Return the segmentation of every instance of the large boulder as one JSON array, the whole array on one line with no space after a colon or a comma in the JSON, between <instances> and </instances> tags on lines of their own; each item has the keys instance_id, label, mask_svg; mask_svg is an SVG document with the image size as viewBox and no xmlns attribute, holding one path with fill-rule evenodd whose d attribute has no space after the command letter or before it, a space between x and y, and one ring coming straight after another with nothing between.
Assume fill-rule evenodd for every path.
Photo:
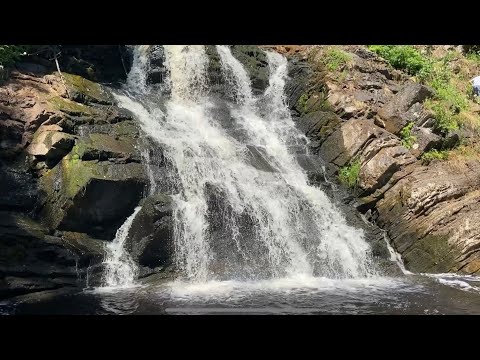
<instances>
[{"instance_id":1,"label":"large boulder","mask_svg":"<svg viewBox=\"0 0 480 360\"><path fill-rule=\"evenodd\" d=\"M383 137L372 140L361 153L361 169L359 175L359 187L365 191L363 195L370 194L382 187L388 182L395 172L399 171L403 167L415 162L416 158L405 148L401 145L399 140L391 137Z\"/></svg>"},{"instance_id":2,"label":"large boulder","mask_svg":"<svg viewBox=\"0 0 480 360\"><path fill-rule=\"evenodd\" d=\"M443 146L443 139L438 135L433 133L432 128L419 127L421 128L414 128L412 131L412 135L416 139L412 147L411 151L415 156L420 157L423 153L432 149L437 149Z\"/></svg>"},{"instance_id":3,"label":"large boulder","mask_svg":"<svg viewBox=\"0 0 480 360\"><path fill-rule=\"evenodd\" d=\"M70 153L58 164L41 178L39 182L44 201L44 205L41 214L43 222L51 229L65 230L86 233L94 237L106 239L113 239L115 232L139 202L149 180L144 168L140 163L115 164L108 161L98 161L94 160L86 161L80 160L76 153Z\"/></svg>"},{"instance_id":4,"label":"large boulder","mask_svg":"<svg viewBox=\"0 0 480 360\"><path fill-rule=\"evenodd\" d=\"M147 197L144 201L141 209L135 217L130 228L129 235L125 243L125 247L133 259L138 265L152 269L171 265L173 261L173 253L174 249L173 238L173 225L172 200L169 196L160 193Z\"/></svg>"},{"instance_id":5,"label":"large boulder","mask_svg":"<svg viewBox=\"0 0 480 360\"><path fill-rule=\"evenodd\" d=\"M109 160L116 163L141 162L139 153L135 147L136 139L128 136L120 137L114 137L107 134L97 133L90 133L77 140L73 153L74 158L77 158L85 161L92 160L106 161Z\"/></svg>"},{"instance_id":6,"label":"large boulder","mask_svg":"<svg viewBox=\"0 0 480 360\"><path fill-rule=\"evenodd\" d=\"M340 167L341 167L348 163L363 147L368 141L380 136L386 132L374 124L373 121L367 120L351 120L344 123L333 132L321 145L319 154L326 162L330 162Z\"/></svg>"},{"instance_id":7,"label":"large boulder","mask_svg":"<svg viewBox=\"0 0 480 360\"><path fill-rule=\"evenodd\" d=\"M61 88L56 90L64 96L66 96L70 99L79 103L90 104L94 103L98 104L111 105L113 104L113 97L107 89L100 84L91 81L77 75L67 73L63 73L64 82L66 87L65 92L61 91Z\"/></svg>"},{"instance_id":8,"label":"large boulder","mask_svg":"<svg viewBox=\"0 0 480 360\"><path fill-rule=\"evenodd\" d=\"M410 122L415 122L422 117L422 102L433 95L433 90L426 86L416 83L408 83L387 103L383 107L379 109L378 114L382 119L386 130L394 134L399 134L402 128L406 126Z\"/></svg>"}]
</instances>

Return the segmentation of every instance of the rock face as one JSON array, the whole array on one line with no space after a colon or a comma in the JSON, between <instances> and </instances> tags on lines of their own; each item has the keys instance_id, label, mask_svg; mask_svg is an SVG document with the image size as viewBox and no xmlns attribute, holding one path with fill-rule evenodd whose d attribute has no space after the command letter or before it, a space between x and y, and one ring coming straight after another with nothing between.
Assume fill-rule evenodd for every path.
<instances>
[{"instance_id":1,"label":"rock face","mask_svg":"<svg viewBox=\"0 0 480 360\"><path fill-rule=\"evenodd\" d=\"M295 115L298 128L311 140L310 145L325 163L326 175L336 177L341 169L358 162L359 168L354 192L357 209L386 230L396 250L402 255L407 269L417 272L460 272L471 274L480 274L480 236L473 222L478 215L480 162L466 159L432 163L426 167L419 159L423 153L432 149L450 148L458 144L459 135L454 133L444 138L432 132L432 114L423 107L423 102L433 95L433 90L413 82L362 46L345 46L341 48L353 59L345 79L336 74L326 74L319 64L323 50L310 49L309 61L303 61L295 54L290 61L290 73L298 77L290 79L286 86L289 103ZM410 122L415 123L411 133L413 145L410 149L404 147L399 136L401 130ZM319 111L306 104L318 103L318 99L325 99L328 106L323 105L323 111Z\"/></svg>"},{"instance_id":2,"label":"rock face","mask_svg":"<svg viewBox=\"0 0 480 360\"><path fill-rule=\"evenodd\" d=\"M104 257L105 242L113 239L116 231L139 203L149 183L148 177L141 162L139 130L129 113L115 106L114 99L106 87L64 70L63 79L55 72L50 73L48 66L22 62L0 89L0 185L6 192L0 199L1 223L0 298L44 290L85 285L87 269L100 263ZM152 171L159 174L164 170L152 163Z\"/></svg>"},{"instance_id":3,"label":"rock face","mask_svg":"<svg viewBox=\"0 0 480 360\"><path fill-rule=\"evenodd\" d=\"M474 161L455 166L447 162L437 162L428 167L417 167L410 176L400 180L386 193L384 199L380 200L377 206L379 216L378 220L380 225L386 228L397 249L403 256L406 264L411 271L422 272L440 272L461 271L467 273L480 273L480 247L478 241L480 237L480 229L474 224L480 213L478 205L480 198L480 181L478 176L474 176L480 169L480 162Z\"/></svg>"}]
</instances>

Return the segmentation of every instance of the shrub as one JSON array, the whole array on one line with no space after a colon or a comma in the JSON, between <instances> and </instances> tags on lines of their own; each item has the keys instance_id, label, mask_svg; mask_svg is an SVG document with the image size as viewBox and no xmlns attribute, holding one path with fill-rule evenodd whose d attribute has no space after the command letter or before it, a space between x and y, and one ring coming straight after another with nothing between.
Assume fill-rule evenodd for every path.
<instances>
[{"instance_id":1,"label":"shrub","mask_svg":"<svg viewBox=\"0 0 480 360\"><path fill-rule=\"evenodd\" d=\"M421 158L423 163L428 165L431 161L436 160L447 160L449 156L449 155L448 151L442 150L444 151L435 150L437 149L433 149L429 151L428 151L423 154Z\"/></svg>"},{"instance_id":2,"label":"shrub","mask_svg":"<svg viewBox=\"0 0 480 360\"><path fill-rule=\"evenodd\" d=\"M330 71L335 71L348 64L351 59L350 55L343 51L334 47L329 47L324 52L322 61L326 68Z\"/></svg>"},{"instance_id":3,"label":"shrub","mask_svg":"<svg viewBox=\"0 0 480 360\"><path fill-rule=\"evenodd\" d=\"M400 132L400 135L402 139L402 144L405 148L409 149L413 148L412 147L415 143L417 139L416 137L412 135L412 131L414 124L415 123L411 122L405 126Z\"/></svg>"},{"instance_id":4,"label":"shrub","mask_svg":"<svg viewBox=\"0 0 480 360\"><path fill-rule=\"evenodd\" d=\"M406 45L396 46L398 45L372 45L367 47L382 57L390 63L394 68L404 70L411 75L418 75L425 78L431 67L430 61L412 46Z\"/></svg>"},{"instance_id":5,"label":"shrub","mask_svg":"<svg viewBox=\"0 0 480 360\"><path fill-rule=\"evenodd\" d=\"M339 172L339 178L340 182L350 187L355 187L357 183L359 178L359 174L361 167L360 161L359 160L355 160L355 161L348 165L341 168Z\"/></svg>"}]
</instances>

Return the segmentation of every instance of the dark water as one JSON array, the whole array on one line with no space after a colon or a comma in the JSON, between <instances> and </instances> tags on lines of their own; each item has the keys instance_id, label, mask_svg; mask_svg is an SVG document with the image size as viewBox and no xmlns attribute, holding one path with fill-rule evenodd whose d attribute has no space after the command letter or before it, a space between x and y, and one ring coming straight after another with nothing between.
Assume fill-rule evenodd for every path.
<instances>
[{"instance_id":1,"label":"dark water","mask_svg":"<svg viewBox=\"0 0 480 360\"><path fill-rule=\"evenodd\" d=\"M210 282L206 284L151 283L128 289L95 289L69 293L64 290L32 294L14 301L0 303L0 313L7 314L427 314L480 314L480 279L471 277L452 277L444 276L437 278L418 275L411 275L401 278L386 278L371 280L335 280L312 278L281 279L261 282Z\"/></svg>"}]
</instances>

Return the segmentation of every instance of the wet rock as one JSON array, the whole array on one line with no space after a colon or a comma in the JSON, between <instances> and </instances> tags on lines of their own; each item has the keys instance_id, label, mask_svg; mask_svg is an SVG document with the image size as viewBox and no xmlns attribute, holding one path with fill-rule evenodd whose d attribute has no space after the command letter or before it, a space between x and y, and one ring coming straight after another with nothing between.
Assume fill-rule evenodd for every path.
<instances>
[{"instance_id":1,"label":"wet rock","mask_svg":"<svg viewBox=\"0 0 480 360\"><path fill-rule=\"evenodd\" d=\"M0 212L0 297L9 297L30 292L67 286L76 285L77 275L77 258L75 254L64 248L60 240L47 235L47 230L40 224L21 213L15 212Z\"/></svg>"},{"instance_id":2,"label":"wet rock","mask_svg":"<svg viewBox=\"0 0 480 360\"><path fill-rule=\"evenodd\" d=\"M88 260L90 264L94 260L102 260L106 255L105 248L106 242L101 240L92 238L84 233L80 233L64 231L65 232L61 232L61 238L62 242L65 246L84 260Z\"/></svg>"},{"instance_id":3,"label":"wet rock","mask_svg":"<svg viewBox=\"0 0 480 360\"><path fill-rule=\"evenodd\" d=\"M133 260L139 265L153 269L162 266L167 266L171 264L173 260L173 226L172 201L169 196L162 194L157 194L149 196L145 199L140 210L133 221L125 245Z\"/></svg>"},{"instance_id":4,"label":"wet rock","mask_svg":"<svg viewBox=\"0 0 480 360\"><path fill-rule=\"evenodd\" d=\"M268 61L265 52L261 50L258 46L248 45L234 45L231 47L232 55L241 62L249 75L252 83L252 90L256 95L262 94L269 84L269 74Z\"/></svg>"},{"instance_id":5,"label":"wet rock","mask_svg":"<svg viewBox=\"0 0 480 360\"><path fill-rule=\"evenodd\" d=\"M246 151L247 160L251 165L259 170L269 172L276 172L277 170L272 167L266 159L266 154L264 149L260 146L246 145Z\"/></svg>"},{"instance_id":6,"label":"wet rock","mask_svg":"<svg viewBox=\"0 0 480 360\"><path fill-rule=\"evenodd\" d=\"M320 111L316 111L303 116L297 120L297 127L310 139L315 142L316 147L322 144L325 139L332 134L342 121L336 114L332 112Z\"/></svg>"},{"instance_id":7,"label":"wet rock","mask_svg":"<svg viewBox=\"0 0 480 360\"><path fill-rule=\"evenodd\" d=\"M30 277L26 278L18 277L8 276L0 280L0 298L6 298L39 291L55 289L64 286L76 286L76 279L68 278L63 278L50 279Z\"/></svg>"},{"instance_id":8,"label":"wet rock","mask_svg":"<svg viewBox=\"0 0 480 360\"><path fill-rule=\"evenodd\" d=\"M2 190L2 196L0 196L0 210L15 210L29 212L35 209L38 196L37 186L37 182L30 171L25 161L20 161L13 163L6 163L0 162L0 187Z\"/></svg>"}]
</instances>

